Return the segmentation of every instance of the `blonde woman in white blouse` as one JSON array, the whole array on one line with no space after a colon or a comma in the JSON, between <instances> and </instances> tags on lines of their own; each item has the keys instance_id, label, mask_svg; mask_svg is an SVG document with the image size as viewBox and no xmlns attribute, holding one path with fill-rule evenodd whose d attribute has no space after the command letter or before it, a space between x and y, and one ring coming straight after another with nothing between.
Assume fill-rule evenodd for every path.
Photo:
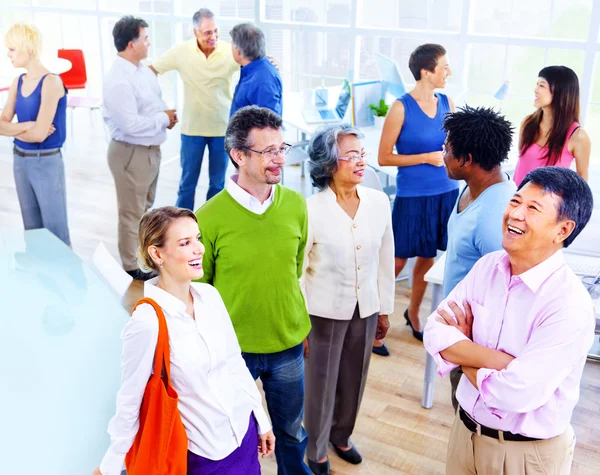
<instances>
[{"instance_id":1,"label":"blonde woman in white blouse","mask_svg":"<svg viewBox=\"0 0 600 475\"><path fill-rule=\"evenodd\" d=\"M383 338L389 327L388 315L394 310L394 247L389 200L384 193L361 186L366 165L365 153L361 143L362 133L354 127L342 124L327 127L316 134L309 145L309 168L313 184L320 190L308 199L309 233L305 256L305 267L302 283L312 324L309 336L305 380L305 425L309 439L307 453L311 470L317 475L329 473L328 442L332 443L338 456L355 465L363 460L350 441L365 385L374 337Z\"/></svg>"},{"instance_id":2,"label":"blonde woman in white blouse","mask_svg":"<svg viewBox=\"0 0 600 475\"><path fill-rule=\"evenodd\" d=\"M256 385L245 364L229 315L217 290L208 284L190 282L202 277L202 259L204 252L195 215L189 210L165 206L146 213L139 222L140 262L160 275L145 283L144 296L154 299L164 311L169 334L171 366L171 383L180 398L178 406L188 438L188 475L198 475L231 473L260 474L257 450L265 457L273 452L275 440ZM158 320L153 307L143 303L134 312L122 332L121 387L117 395L116 414L109 423L110 445L95 475L120 475L125 457L131 447L139 427L139 411L146 384L151 374L158 333Z\"/></svg>"}]
</instances>

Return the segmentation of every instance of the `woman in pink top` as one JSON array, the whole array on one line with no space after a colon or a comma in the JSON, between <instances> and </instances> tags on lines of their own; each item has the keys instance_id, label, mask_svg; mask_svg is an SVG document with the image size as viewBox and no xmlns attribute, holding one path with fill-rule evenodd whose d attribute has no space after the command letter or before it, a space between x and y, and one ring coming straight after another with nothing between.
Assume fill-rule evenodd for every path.
<instances>
[{"instance_id":1,"label":"woman in pink top","mask_svg":"<svg viewBox=\"0 0 600 475\"><path fill-rule=\"evenodd\" d=\"M574 71L564 66L549 66L541 70L534 92L535 96L534 106L538 108L534 113L526 117L521 126L519 145L520 155L514 175L514 181L519 185L527 173L538 167L555 166L570 168L573 159L575 159L577 173L587 181L591 144L588 134L579 125L579 85L578 78Z\"/></svg>"}]
</instances>

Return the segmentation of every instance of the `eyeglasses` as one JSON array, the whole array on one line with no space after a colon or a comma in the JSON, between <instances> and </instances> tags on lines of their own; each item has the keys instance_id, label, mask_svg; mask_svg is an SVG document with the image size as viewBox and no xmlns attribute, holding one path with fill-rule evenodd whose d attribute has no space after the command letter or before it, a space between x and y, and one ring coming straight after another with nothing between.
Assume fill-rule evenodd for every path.
<instances>
[{"instance_id":1,"label":"eyeglasses","mask_svg":"<svg viewBox=\"0 0 600 475\"><path fill-rule=\"evenodd\" d=\"M344 161L346 161L354 163L361 161L366 161L367 153L368 152L363 152L362 154L358 155L358 154L347 156L340 157L337 159Z\"/></svg>"},{"instance_id":2,"label":"eyeglasses","mask_svg":"<svg viewBox=\"0 0 600 475\"><path fill-rule=\"evenodd\" d=\"M241 148L241 150L246 150L258 154L262 155L270 160L276 159L279 155L284 156L288 154L292 148L292 145L285 143L281 148L277 149L271 149L263 151L259 151L248 148Z\"/></svg>"}]
</instances>

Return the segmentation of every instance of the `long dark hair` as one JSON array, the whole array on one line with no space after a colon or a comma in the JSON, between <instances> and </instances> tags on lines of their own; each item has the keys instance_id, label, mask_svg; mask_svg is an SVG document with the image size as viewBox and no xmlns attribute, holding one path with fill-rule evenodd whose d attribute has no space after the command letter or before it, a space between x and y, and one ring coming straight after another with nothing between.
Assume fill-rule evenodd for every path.
<instances>
[{"instance_id":1,"label":"long dark hair","mask_svg":"<svg viewBox=\"0 0 600 475\"><path fill-rule=\"evenodd\" d=\"M569 139L567 132L573 122L579 122L579 112L580 108L579 97L579 82L576 73L566 66L549 66L544 68L539 72L538 76L545 79L548 83L552 97L553 124L550 130L546 146L548 151L545 157L548 165L556 165L560 159L565 142ZM540 108L525 119L520 139L519 148L521 156L525 153L529 147L535 143L538 136L544 111Z\"/></svg>"}]
</instances>

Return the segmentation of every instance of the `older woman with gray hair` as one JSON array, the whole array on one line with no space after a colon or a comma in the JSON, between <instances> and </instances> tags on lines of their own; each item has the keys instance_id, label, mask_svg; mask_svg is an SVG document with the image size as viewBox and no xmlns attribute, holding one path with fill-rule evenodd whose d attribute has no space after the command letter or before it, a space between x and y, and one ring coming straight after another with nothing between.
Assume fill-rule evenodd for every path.
<instances>
[{"instance_id":1,"label":"older woman with gray hair","mask_svg":"<svg viewBox=\"0 0 600 475\"><path fill-rule=\"evenodd\" d=\"M389 327L388 315L393 311L394 297L393 238L389 200L383 192L361 186L366 165L365 154L361 141L364 136L358 129L349 125L341 124L324 128L313 137L309 147L309 168L312 182L320 190L308 199L309 230L302 281L312 326L308 339L305 385L305 424L309 440L307 450L309 465L314 474L329 474L328 443L332 443L337 454L348 462L358 465L363 459L350 440L354 428L366 381L374 337L383 338Z\"/></svg>"}]
</instances>

